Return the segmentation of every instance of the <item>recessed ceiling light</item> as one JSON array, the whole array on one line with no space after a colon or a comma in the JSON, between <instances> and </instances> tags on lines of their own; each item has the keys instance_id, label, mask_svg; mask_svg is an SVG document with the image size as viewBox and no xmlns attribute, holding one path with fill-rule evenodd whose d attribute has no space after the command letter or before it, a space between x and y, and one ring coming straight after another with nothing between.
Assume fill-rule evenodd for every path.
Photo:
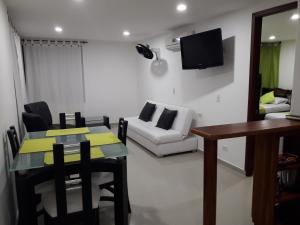
<instances>
[{"instance_id":1,"label":"recessed ceiling light","mask_svg":"<svg viewBox=\"0 0 300 225\"><path fill-rule=\"evenodd\" d=\"M276 36L272 35L269 37L269 40L275 40L276 38Z\"/></svg>"},{"instance_id":2,"label":"recessed ceiling light","mask_svg":"<svg viewBox=\"0 0 300 225\"><path fill-rule=\"evenodd\" d=\"M187 10L187 5L183 3L179 3L181 4L178 4L176 8L178 12L183 12Z\"/></svg>"},{"instance_id":3,"label":"recessed ceiling light","mask_svg":"<svg viewBox=\"0 0 300 225\"><path fill-rule=\"evenodd\" d=\"M63 30L63 28L59 26L57 26L54 28L56 32L61 33Z\"/></svg>"},{"instance_id":4,"label":"recessed ceiling light","mask_svg":"<svg viewBox=\"0 0 300 225\"><path fill-rule=\"evenodd\" d=\"M130 32L128 30L124 30L126 31L123 31L123 35L126 36L130 36Z\"/></svg>"},{"instance_id":5,"label":"recessed ceiling light","mask_svg":"<svg viewBox=\"0 0 300 225\"><path fill-rule=\"evenodd\" d=\"M300 17L298 13L293 14L290 18L292 20L298 20Z\"/></svg>"}]
</instances>

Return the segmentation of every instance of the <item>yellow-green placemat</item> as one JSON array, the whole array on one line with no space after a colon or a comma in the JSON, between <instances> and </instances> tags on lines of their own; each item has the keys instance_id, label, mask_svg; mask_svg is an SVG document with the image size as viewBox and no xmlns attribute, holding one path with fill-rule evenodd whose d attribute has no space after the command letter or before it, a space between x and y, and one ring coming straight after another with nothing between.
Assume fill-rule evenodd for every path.
<instances>
[{"instance_id":1,"label":"yellow-green placemat","mask_svg":"<svg viewBox=\"0 0 300 225\"><path fill-rule=\"evenodd\" d=\"M98 146L112 144L119 143L121 142L114 134L110 132L105 132L107 133L103 133L87 134L85 135L87 140L89 140L91 146Z\"/></svg>"},{"instance_id":2,"label":"yellow-green placemat","mask_svg":"<svg viewBox=\"0 0 300 225\"><path fill-rule=\"evenodd\" d=\"M31 153L41 152L48 151L52 151L53 149L53 144L57 143L55 138L42 138L40 139L25 139L20 149L20 153L22 154Z\"/></svg>"},{"instance_id":3,"label":"yellow-green placemat","mask_svg":"<svg viewBox=\"0 0 300 225\"><path fill-rule=\"evenodd\" d=\"M88 133L90 132L88 128L86 127L82 128L75 128L65 129L49 130L47 131L46 136L48 137L61 136L70 135L83 134Z\"/></svg>"},{"instance_id":4,"label":"yellow-green placemat","mask_svg":"<svg viewBox=\"0 0 300 225\"><path fill-rule=\"evenodd\" d=\"M80 153L76 153L74 154L68 154L64 155L64 162L66 163L80 161ZM91 149L91 159L103 158L105 156L100 148L101 147L94 147L92 148ZM44 163L47 165L53 165L54 163L54 161L53 152L46 152L44 156Z\"/></svg>"}]
</instances>

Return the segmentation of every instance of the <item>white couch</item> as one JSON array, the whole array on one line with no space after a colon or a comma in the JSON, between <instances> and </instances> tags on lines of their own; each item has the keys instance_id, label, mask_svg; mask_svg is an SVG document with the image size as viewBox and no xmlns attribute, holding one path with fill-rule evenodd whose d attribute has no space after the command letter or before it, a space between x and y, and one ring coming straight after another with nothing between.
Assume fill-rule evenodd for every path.
<instances>
[{"instance_id":1,"label":"white couch","mask_svg":"<svg viewBox=\"0 0 300 225\"><path fill-rule=\"evenodd\" d=\"M152 121L148 122L144 122L137 117L133 117L125 118L128 122L128 127L127 136L134 140L152 152L159 157L170 154L190 151L197 150L197 138L191 135L190 132L191 125L194 115L193 111L187 108L172 105L168 105L151 101L147 101L151 103L156 104L156 109L152 118ZM177 110L178 112L171 129L167 130L156 127L157 122L165 107L171 110Z\"/></svg>"}]
</instances>

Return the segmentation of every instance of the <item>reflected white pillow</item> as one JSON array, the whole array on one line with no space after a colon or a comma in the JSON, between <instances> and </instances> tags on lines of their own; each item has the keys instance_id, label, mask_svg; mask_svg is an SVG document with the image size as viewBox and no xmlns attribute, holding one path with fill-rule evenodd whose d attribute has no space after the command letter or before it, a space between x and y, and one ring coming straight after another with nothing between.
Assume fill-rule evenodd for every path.
<instances>
[{"instance_id":1,"label":"reflected white pillow","mask_svg":"<svg viewBox=\"0 0 300 225\"><path fill-rule=\"evenodd\" d=\"M288 103L288 99L286 98L279 97L275 97L275 100L273 104L284 104Z\"/></svg>"}]
</instances>

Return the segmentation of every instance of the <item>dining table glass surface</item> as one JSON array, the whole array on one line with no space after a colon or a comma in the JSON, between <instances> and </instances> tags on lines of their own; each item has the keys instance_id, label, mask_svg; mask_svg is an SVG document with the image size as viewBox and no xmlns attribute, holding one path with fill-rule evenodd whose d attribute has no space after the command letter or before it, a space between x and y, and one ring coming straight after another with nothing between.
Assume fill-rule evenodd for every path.
<instances>
[{"instance_id":1,"label":"dining table glass surface","mask_svg":"<svg viewBox=\"0 0 300 225\"><path fill-rule=\"evenodd\" d=\"M39 152L35 153L25 153L27 154L18 153L15 158L10 168L11 171L18 171L34 169L42 168L46 166L44 162L44 158L45 152ZM63 144L65 149L72 150L79 149L80 142L87 140L85 134L79 134L75 135L56 136L55 138L57 144ZM104 155L104 158L113 158L126 156L128 153L127 147L122 143L102 145L100 147ZM29 139L35 139L46 138L47 131L42 131L38 132L30 132L26 134L23 141ZM104 133L111 132L107 127L103 126L96 127L89 127L89 134Z\"/></svg>"}]
</instances>

